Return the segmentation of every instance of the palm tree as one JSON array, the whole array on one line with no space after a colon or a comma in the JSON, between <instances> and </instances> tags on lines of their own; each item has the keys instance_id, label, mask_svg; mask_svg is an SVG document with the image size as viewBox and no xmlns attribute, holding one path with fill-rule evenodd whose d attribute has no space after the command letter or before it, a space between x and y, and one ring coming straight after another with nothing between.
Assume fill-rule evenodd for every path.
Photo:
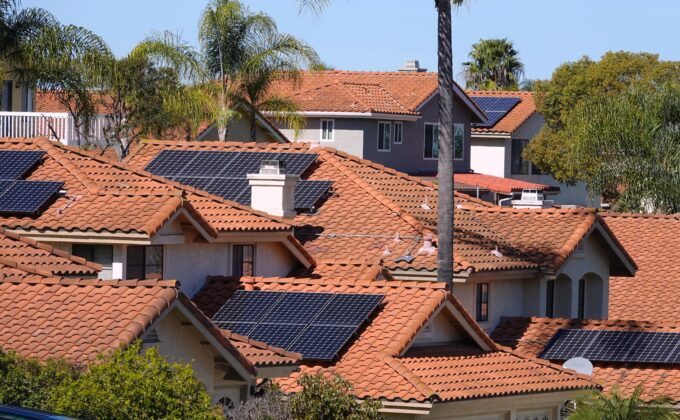
<instances>
[{"instance_id":1,"label":"palm tree","mask_svg":"<svg viewBox=\"0 0 680 420\"><path fill-rule=\"evenodd\" d=\"M213 0L204 11L200 21L199 38L208 75L219 81L219 90L217 96L218 109L216 119L220 140L226 140L229 123L240 115L236 109L244 104L249 111L251 140L255 140L255 115L258 110L268 110L287 122L299 125L294 103L281 97L267 97L267 91L273 82L281 79L294 81L305 64L313 65L318 62L318 57L311 47L289 35L278 33L275 22L264 13L252 13L237 0Z\"/></svg>"},{"instance_id":2,"label":"palm tree","mask_svg":"<svg viewBox=\"0 0 680 420\"><path fill-rule=\"evenodd\" d=\"M463 63L466 88L477 90L517 90L520 78L523 74L523 65L518 57L518 53L514 48L513 43L507 39L486 39L472 45L472 50L469 54L470 61Z\"/></svg>"},{"instance_id":3,"label":"palm tree","mask_svg":"<svg viewBox=\"0 0 680 420\"><path fill-rule=\"evenodd\" d=\"M675 420L679 418L672 406L669 398L661 397L648 401L642 399L643 384L639 384L629 397L623 397L615 388L609 395L598 392L593 392L585 394L575 402L575 408L571 410L568 419L573 420Z\"/></svg>"},{"instance_id":4,"label":"palm tree","mask_svg":"<svg viewBox=\"0 0 680 420\"><path fill-rule=\"evenodd\" d=\"M452 288L453 282L454 202L453 179L453 68L452 33L452 5L459 6L465 4L467 0L434 0L438 15L438 82L439 104L439 120L440 124L439 141L438 176L439 183L438 196L438 224L437 228L438 242L438 281L445 282ZM329 5L331 0L298 0L300 10L310 9L317 13L325 9Z\"/></svg>"}]
</instances>

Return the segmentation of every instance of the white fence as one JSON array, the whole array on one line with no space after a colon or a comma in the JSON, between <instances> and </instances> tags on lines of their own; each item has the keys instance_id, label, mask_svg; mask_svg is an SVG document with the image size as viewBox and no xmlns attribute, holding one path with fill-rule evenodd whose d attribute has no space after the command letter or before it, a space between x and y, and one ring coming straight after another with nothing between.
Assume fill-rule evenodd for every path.
<instances>
[{"instance_id":1,"label":"white fence","mask_svg":"<svg viewBox=\"0 0 680 420\"><path fill-rule=\"evenodd\" d=\"M73 145L78 142L77 135L73 121L73 119L69 113L16 112L0 112L0 138L7 137L45 137L51 140L57 140L64 144ZM103 139L103 129L107 122L105 116L98 116L93 121L87 137L90 141L98 141Z\"/></svg>"}]
</instances>

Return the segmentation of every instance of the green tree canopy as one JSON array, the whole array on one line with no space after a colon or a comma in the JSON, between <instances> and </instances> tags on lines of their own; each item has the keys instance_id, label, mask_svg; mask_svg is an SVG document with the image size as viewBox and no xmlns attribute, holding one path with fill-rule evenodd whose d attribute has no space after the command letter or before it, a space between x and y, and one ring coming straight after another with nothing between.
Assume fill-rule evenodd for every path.
<instances>
[{"instance_id":1,"label":"green tree canopy","mask_svg":"<svg viewBox=\"0 0 680 420\"><path fill-rule=\"evenodd\" d=\"M644 401L641 397L643 389L643 383L635 388L634 392L628 397L623 396L615 389L609 394L594 392L587 393L576 400L575 407L568 416L568 420L675 420L679 418L672 406L668 398L657 398L651 401Z\"/></svg>"},{"instance_id":2,"label":"green tree canopy","mask_svg":"<svg viewBox=\"0 0 680 420\"><path fill-rule=\"evenodd\" d=\"M512 42L507 39L486 39L474 44L469 54L469 61L463 63L466 88L476 90L517 90L524 67Z\"/></svg>"},{"instance_id":3,"label":"green tree canopy","mask_svg":"<svg viewBox=\"0 0 680 420\"><path fill-rule=\"evenodd\" d=\"M615 52L608 52L598 62L586 57L576 61L563 64L555 70L550 80L536 82L534 89L537 109L546 120L546 124L531 142L525 151L524 157L536 165L544 172L552 174L558 181L570 183L585 181L591 168L584 167L578 162L573 140L565 132L571 113L578 108L581 102L595 100L599 97L616 94L631 88L648 86L654 88L669 82L680 82L680 62L660 61L657 55L645 53Z\"/></svg>"}]
</instances>

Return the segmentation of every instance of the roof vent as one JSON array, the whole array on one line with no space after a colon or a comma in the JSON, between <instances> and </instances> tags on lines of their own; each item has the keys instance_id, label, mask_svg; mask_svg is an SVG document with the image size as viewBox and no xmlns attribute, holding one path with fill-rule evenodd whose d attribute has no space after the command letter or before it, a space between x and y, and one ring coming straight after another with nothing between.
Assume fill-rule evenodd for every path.
<instances>
[{"instance_id":1,"label":"roof vent","mask_svg":"<svg viewBox=\"0 0 680 420\"><path fill-rule=\"evenodd\" d=\"M547 208L552 207L554 200L546 200L544 192L542 190L532 189L525 189L521 192L521 196L520 200L514 199L510 201L512 207L517 208Z\"/></svg>"},{"instance_id":2,"label":"roof vent","mask_svg":"<svg viewBox=\"0 0 680 420\"><path fill-rule=\"evenodd\" d=\"M404 72L425 72L428 70L425 68L421 68L418 60L407 60L404 65L404 68L400 69L399 70L399 71Z\"/></svg>"}]
</instances>

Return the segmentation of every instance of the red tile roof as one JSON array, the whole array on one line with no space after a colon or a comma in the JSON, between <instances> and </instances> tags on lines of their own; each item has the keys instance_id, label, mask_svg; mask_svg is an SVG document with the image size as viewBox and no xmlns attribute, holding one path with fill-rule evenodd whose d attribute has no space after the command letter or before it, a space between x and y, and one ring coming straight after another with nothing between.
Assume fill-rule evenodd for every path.
<instances>
[{"instance_id":1,"label":"red tile roof","mask_svg":"<svg viewBox=\"0 0 680 420\"><path fill-rule=\"evenodd\" d=\"M334 364L322 365L303 361L300 371L278 381L286 393L298 391L296 380L304 373L323 372L339 374L353 385L353 391L357 397L410 401L458 400L485 397L589 388L593 386L590 381L556 366L512 355L497 347L474 322L442 283L420 282L379 281L346 277L342 279L284 278L241 278L239 283L230 279L212 278L194 300L207 314L214 313L231 295L235 289L343 293L372 293L385 295L383 306L375 317ZM451 303L490 350L474 356L455 356L442 360L428 352L402 357L421 328L447 300ZM445 372L442 380L436 380L433 368ZM496 373L496 383L490 377L490 368ZM499 362L505 362L504 369L499 371Z\"/></svg>"},{"instance_id":2,"label":"red tile roof","mask_svg":"<svg viewBox=\"0 0 680 420\"><path fill-rule=\"evenodd\" d=\"M66 196L59 196L46 210L36 217L0 217L0 226L10 229L50 230L141 233L152 237L178 211L185 210L210 234L216 235L215 231L289 231L291 226L281 220L243 206L152 175L90 152L68 147L42 139L0 139L0 150L41 150L45 152L43 162L25 179L63 181Z\"/></svg>"},{"instance_id":3,"label":"red tile roof","mask_svg":"<svg viewBox=\"0 0 680 420\"><path fill-rule=\"evenodd\" d=\"M454 188L459 190L474 191L479 187L481 189L499 193L510 194L514 192L520 192L526 189L533 189L541 191L559 191L559 187L508 178L498 177L490 175L474 173L458 173L454 175Z\"/></svg>"},{"instance_id":4,"label":"red tile roof","mask_svg":"<svg viewBox=\"0 0 680 420\"><path fill-rule=\"evenodd\" d=\"M83 276L96 276L102 267L98 264L90 262L82 258L74 256L45 244L26 238L0 228L0 279L37 276L41 277L78 275Z\"/></svg>"},{"instance_id":5,"label":"red tile roof","mask_svg":"<svg viewBox=\"0 0 680 420\"><path fill-rule=\"evenodd\" d=\"M520 352L537 357L556 333L561 329L609 330L667 332L680 332L680 323L653 323L641 321L603 320L578 320L554 318L504 318L492 334L492 338L501 344L510 346ZM607 393L616 387L627 396L640 384L644 383L642 398L651 399L660 396L668 396L675 402L680 402L680 369L676 366L666 365L605 363L594 362L593 380L601 385Z\"/></svg>"},{"instance_id":6,"label":"red tile roof","mask_svg":"<svg viewBox=\"0 0 680 420\"><path fill-rule=\"evenodd\" d=\"M604 220L636 262L638 269L634 278L630 278L611 276L609 282L609 317L619 319L635 319L659 322L674 321L680 322L680 308L677 303L680 299L680 259L678 258L677 245L680 238L680 215L655 215L633 214L601 213Z\"/></svg>"},{"instance_id":7,"label":"red tile roof","mask_svg":"<svg viewBox=\"0 0 680 420\"><path fill-rule=\"evenodd\" d=\"M288 352L275 346L271 346L266 343L251 339L247 337L235 334L227 330L219 330L231 343L252 365L257 367L278 366L288 366L298 364L301 357L300 353Z\"/></svg>"},{"instance_id":8,"label":"red tile roof","mask_svg":"<svg viewBox=\"0 0 680 420\"><path fill-rule=\"evenodd\" d=\"M537 111L532 92L522 91L465 91L470 96L505 97L516 97L520 98L520 102L508 113L495 124L491 127L472 127L473 136L476 133L487 133L510 134L516 130Z\"/></svg>"}]
</instances>

